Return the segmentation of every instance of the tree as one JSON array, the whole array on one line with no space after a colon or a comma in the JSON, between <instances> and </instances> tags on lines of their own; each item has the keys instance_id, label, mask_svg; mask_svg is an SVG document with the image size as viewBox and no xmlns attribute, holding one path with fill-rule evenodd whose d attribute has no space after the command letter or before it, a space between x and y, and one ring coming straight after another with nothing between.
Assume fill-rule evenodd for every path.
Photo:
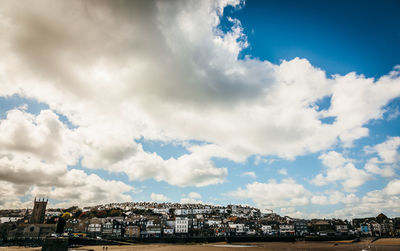
<instances>
[{"instance_id":1,"label":"tree","mask_svg":"<svg viewBox=\"0 0 400 251\"><path fill-rule=\"evenodd\" d=\"M63 213L64 214L60 217L63 218L65 220L69 220L67 219L71 218L72 214L68 212L67 212Z\"/></svg>"},{"instance_id":2,"label":"tree","mask_svg":"<svg viewBox=\"0 0 400 251\"><path fill-rule=\"evenodd\" d=\"M79 216L80 219L84 219L89 217L90 216L90 212L86 211L88 212L82 212Z\"/></svg>"},{"instance_id":3,"label":"tree","mask_svg":"<svg viewBox=\"0 0 400 251\"><path fill-rule=\"evenodd\" d=\"M76 218L77 218L82 214L82 210L80 209L79 209L75 211L74 216Z\"/></svg>"},{"instance_id":4,"label":"tree","mask_svg":"<svg viewBox=\"0 0 400 251\"><path fill-rule=\"evenodd\" d=\"M65 210L68 212L74 212L79 209L78 206L73 206L67 209Z\"/></svg>"},{"instance_id":5,"label":"tree","mask_svg":"<svg viewBox=\"0 0 400 251\"><path fill-rule=\"evenodd\" d=\"M97 212L97 217L99 218L103 218L107 217L107 211L102 210Z\"/></svg>"},{"instance_id":6,"label":"tree","mask_svg":"<svg viewBox=\"0 0 400 251\"><path fill-rule=\"evenodd\" d=\"M110 215L111 216L113 217L117 216L121 216L122 214L122 210L118 208L115 208L111 210Z\"/></svg>"},{"instance_id":7,"label":"tree","mask_svg":"<svg viewBox=\"0 0 400 251\"><path fill-rule=\"evenodd\" d=\"M60 234L64 232L64 228L66 224L66 220L62 217L60 217L58 221L57 226L56 233Z\"/></svg>"}]
</instances>

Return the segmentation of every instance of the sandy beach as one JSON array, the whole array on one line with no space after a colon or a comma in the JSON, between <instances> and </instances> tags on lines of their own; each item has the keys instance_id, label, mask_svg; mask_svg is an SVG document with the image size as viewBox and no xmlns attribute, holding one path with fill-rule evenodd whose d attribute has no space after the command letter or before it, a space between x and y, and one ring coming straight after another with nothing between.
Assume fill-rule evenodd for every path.
<instances>
[{"instance_id":1,"label":"sandy beach","mask_svg":"<svg viewBox=\"0 0 400 251\"><path fill-rule=\"evenodd\" d=\"M314 251L331 250L341 250L348 251L352 250L357 251L363 250L380 251L396 251L400 250L400 238L393 238L389 239L381 239L371 243L371 239L365 239L359 242L353 243L349 241L325 242L298 242L290 243L286 242L244 243L236 243L232 244L222 243L194 244L138 244L122 246L108 246L108 250L113 251L133 251L137 250L154 251L206 251L226 251L230 250L247 251L257 250L272 251L281 251L286 250L301 251L310 250ZM10 251L19 250L36 251L41 250L41 248L7 247L0 247L0 251ZM74 249L70 249L70 251L77 250L86 250L103 251L103 246L85 246Z\"/></svg>"}]
</instances>

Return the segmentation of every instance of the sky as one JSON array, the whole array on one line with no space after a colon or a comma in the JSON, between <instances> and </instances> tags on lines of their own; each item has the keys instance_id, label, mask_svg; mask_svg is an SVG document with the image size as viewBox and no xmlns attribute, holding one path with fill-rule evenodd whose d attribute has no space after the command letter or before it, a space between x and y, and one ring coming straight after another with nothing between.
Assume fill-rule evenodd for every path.
<instances>
[{"instance_id":1,"label":"sky","mask_svg":"<svg viewBox=\"0 0 400 251\"><path fill-rule=\"evenodd\" d=\"M391 217L400 216L400 47L400 3L396 1L242 1L236 0L202 1L40 1L32 5L17 1L1 1L0 14L0 208L31 208L34 197L49 197L49 207L88 206L113 202L142 201L201 203L217 205L239 204L257 207L266 212L270 209L282 215L304 218L348 218L374 216L382 212Z\"/></svg>"}]
</instances>

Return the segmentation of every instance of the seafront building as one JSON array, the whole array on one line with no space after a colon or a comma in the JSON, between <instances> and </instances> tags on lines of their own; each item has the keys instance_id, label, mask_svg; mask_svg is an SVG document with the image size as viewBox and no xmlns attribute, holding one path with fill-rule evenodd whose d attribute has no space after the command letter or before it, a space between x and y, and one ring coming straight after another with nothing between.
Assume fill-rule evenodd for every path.
<instances>
[{"instance_id":1,"label":"seafront building","mask_svg":"<svg viewBox=\"0 0 400 251\"><path fill-rule=\"evenodd\" d=\"M362 236L400 236L400 218L391 219L382 214L375 217L353 219L352 221L337 219L313 219L309 220L292 218L287 216L280 216L274 213L264 213L253 207L237 205L220 206L196 204L141 202L115 203L82 208L74 207L66 209L50 209L46 211L47 200L35 199L33 210L6 210L0 211L0 238L41 238L55 233L57 219L67 212L71 216L67 218L63 235L76 237L83 236L98 238L136 238L186 237L239 236L293 236L297 237L312 236L345 236L349 235Z\"/></svg>"}]
</instances>

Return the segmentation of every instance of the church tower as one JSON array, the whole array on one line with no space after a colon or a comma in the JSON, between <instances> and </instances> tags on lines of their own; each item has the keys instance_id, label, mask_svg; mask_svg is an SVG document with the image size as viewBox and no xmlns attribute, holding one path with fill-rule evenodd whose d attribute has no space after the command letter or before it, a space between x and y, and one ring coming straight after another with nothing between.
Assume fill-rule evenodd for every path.
<instances>
[{"instance_id":1,"label":"church tower","mask_svg":"<svg viewBox=\"0 0 400 251\"><path fill-rule=\"evenodd\" d=\"M36 200L36 197L34 201L34 206L33 211L31 217L30 223L35 224L40 224L44 223L46 206L47 206L48 198L46 201L43 197L43 199Z\"/></svg>"}]
</instances>

